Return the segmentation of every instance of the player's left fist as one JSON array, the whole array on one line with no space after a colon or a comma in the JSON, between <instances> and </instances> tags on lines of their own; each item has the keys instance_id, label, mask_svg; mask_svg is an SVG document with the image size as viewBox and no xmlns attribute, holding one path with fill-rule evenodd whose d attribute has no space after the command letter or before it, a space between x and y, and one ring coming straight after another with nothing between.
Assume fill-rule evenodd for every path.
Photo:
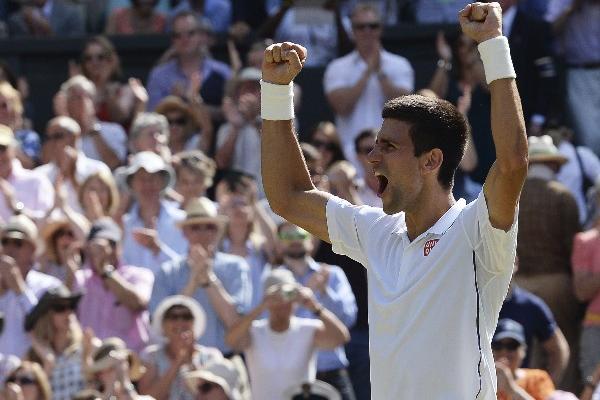
<instances>
[{"instance_id":1,"label":"player's left fist","mask_svg":"<svg viewBox=\"0 0 600 400\"><path fill-rule=\"evenodd\" d=\"M463 33L478 43L480 43L489 39L502 35L502 9L498 2L486 3L476 2L467 5L464 9L459 12L459 20Z\"/></svg>"}]
</instances>

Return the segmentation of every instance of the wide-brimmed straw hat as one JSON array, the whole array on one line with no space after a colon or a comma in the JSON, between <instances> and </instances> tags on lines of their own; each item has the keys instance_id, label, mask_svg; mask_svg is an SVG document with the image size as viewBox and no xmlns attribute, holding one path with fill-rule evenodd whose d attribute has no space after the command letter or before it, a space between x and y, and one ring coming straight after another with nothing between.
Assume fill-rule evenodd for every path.
<instances>
[{"instance_id":1,"label":"wide-brimmed straw hat","mask_svg":"<svg viewBox=\"0 0 600 400\"><path fill-rule=\"evenodd\" d=\"M230 400L241 400L242 398L240 391L240 375L233 362L225 358L214 360L201 368L201 369L190 372L185 375L185 381L190 391L196 395L198 392L198 381L201 379L207 382L215 383L221 387Z\"/></svg>"},{"instance_id":2,"label":"wide-brimmed straw hat","mask_svg":"<svg viewBox=\"0 0 600 400\"><path fill-rule=\"evenodd\" d=\"M568 158L559 153L558 149L554 144L552 138L548 135L538 136L540 137L532 136L528 137L528 157L530 163L556 163L563 166L568 160Z\"/></svg>"},{"instance_id":3,"label":"wide-brimmed straw hat","mask_svg":"<svg viewBox=\"0 0 600 400\"><path fill-rule=\"evenodd\" d=\"M191 200L185 208L186 215L185 219L177 223L177 226L181 228L185 225L203 223L215 223L221 226L223 228L229 219L225 216L218 214L216 207L212 201L205 197L200 197Z\"/></svg>"},{"instance_id":4,"label":"wide-brimmed straw hat","mask_svg":"<svg viewBox=\"0 0 600 400\"><path fill-rule=\"evenodd\" d=\"M34 308L26 315L25 322L25 330L29 332L34 328L38 320L48 312L54 304L68 302L73 309L75 310L82 296L82 293L72 293L64 284L57 287L48 289L42 296Z\"/></svg>"},{"instance_id":5,"label":"wide-brimmed straw hat","mask_svg":"<svg viewBox=\"0 0 600 400\"><path fill-rule=\"evenodd\" d=\"M91 375L105 370L114 367L116 362L119 361L127 360L129 364L129 376L132 381L137 381L145 374L146 370L139 357L136 353L128 349L124 341L117 337L111 337L102 341L101 346L93 353L93 363L88 370Z\"/></svg>"},{"instance_id":6,"label":"wide-brimmed straw hat","mask_svg":"<svg viewBox=\"0 0 600 400\"><path fill-rule=\"evenodd\" d=\"M178 306L187 308L192 314L194 318L193 327L193 332L196 339L200 338L203 334L206 328L206 315L201 305L195 300L188 296L178 295L175 295L164 298L158 305L152 316L152 327L155 334L159 337L164 337L162 325L164 317L167 311L173 307Z\"/></svg>"}]
</instances>

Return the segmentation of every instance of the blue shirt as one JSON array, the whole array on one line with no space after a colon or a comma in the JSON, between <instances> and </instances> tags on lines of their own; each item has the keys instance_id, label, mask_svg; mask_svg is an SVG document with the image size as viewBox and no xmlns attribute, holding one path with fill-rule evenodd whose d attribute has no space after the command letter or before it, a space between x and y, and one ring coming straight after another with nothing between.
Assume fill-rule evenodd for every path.
<instances>
[{"instance_id":1,"label":"blue shirt","mask_svg":"<svg viewBox=\"0 0 600 400\"><path fill-rule=\"evenodd\" d=\"M23 153L33 160L38 161L40 156L41 148L41 143L40 138L38 133L32 130L26 129L21 129L14 132L15 136Z\"/></svg>"},{"instance_id":2,"label":"blue shirt","mask_svg":"<svg viewBox=\"0 0 600 400\"><path fill-rule=\"evenodd\" d=\"M213 270L225 290L232 298L237 309L240 314L248 312L252 293L249 275L249 268L245 260L240 257L217 252L214 259ZM152 313L164 298L181 293L190 279L190 271L186 258L182 257L177 260L167 262L157 271L149 307ZM192 297L200 303L206 315L206 329L199 341L201 345L216 347L224 353L228 353L232 351L225 343L226 329L213 307L203 288L198 288Z\"/></svg>"},{"instance_id":3,"label":"blue shirt","mask_svg":"<svg viewBox=\"0 0 600 400\"><path fill-rule=\"evenodd\" d=\"M552 337L557 327L555 320L552 313L549 308L543 300L537 296L513 284L512 291L508 295L505 300L499 314L499 319L508 318L518 322L522 325L524 329L527 347L527 353L521 367L527 368L530 360L530 349L532 349L533 339L536 338L541 344Z\"/></svg>"},{"instance_id":4,"label":"blue shirt","mask_svg":"<svg viewBox=\"0 0 600 400\"><path fill-rule=\"evenodd\" d=\"M221 33L226 33L231 23L232 17L232 10L231 1L227 0L204 0L204 9L202 15L210 21L215 31ZM170 20L179 13L192 10L188 1L186 0L181 2L170 12Z\"/></svg>"},{"instance_id":5,"label":"blue shirt","mask_svg":"<svg viewBox=\"0 0 600 400\"><path fill-rule=\"evenodd\" d=\"M139 206L136 202L129 212L123 218L123 263L148 268L156 274L162 264L167 261L175 259L187 253L187 243L181 231L175 224L185 218L185 212L177 208L164 200L161 200L161 206L159 215L155 225L161 245L159 254L155 254L150 250L142 246L136 242L132 235L132 231L136 228L141 228L145 227L143 222L139 215Z\"/></svg>"},{"instance_id":6,"label":"blue shirt","mask_svg":"<svg viewBox=\"0 0 600 400\"><path fill-rule=\"evenodd\" d=\"M329 279L326 290L323 294L319 293L315 293L316 298L321 304L335 315L349 328L353 326L356 320L357 310L356 300L346 276L341 268L337 266L329 266L330 270ZM343 345L333 350L322 350L318 352L317 363L317 369L319 372L332 370L346 367L348 363ZM306 273L302 276L296 276L296 280L305 287L312 275L321 269L321 265L311 258L308 261L309 267ZM304 308L298 308L295 314L299 317L316 319L317 317L310 311Z\"/></svg>"},{"instance_id":7,"label":"blue shirt","mask_svg":"<svg viewBox=\"0 0 600 400\"><path fill-rule=\"evenodd\" d=\"M151 70L148 80L147 87L149 98L147 109L154 110L159 102L167 96L173 93L175 87L179 86L184 89L188 87L189 83L189 79L180 68L177 60L172 60L157 66ZM231 75L231 70L228 65L210 58L205 58L202 63L199 71L202 77L202 85L200 93L205 102L212 105L221 105L225 84Z\"/></svg>"}]
</instances>

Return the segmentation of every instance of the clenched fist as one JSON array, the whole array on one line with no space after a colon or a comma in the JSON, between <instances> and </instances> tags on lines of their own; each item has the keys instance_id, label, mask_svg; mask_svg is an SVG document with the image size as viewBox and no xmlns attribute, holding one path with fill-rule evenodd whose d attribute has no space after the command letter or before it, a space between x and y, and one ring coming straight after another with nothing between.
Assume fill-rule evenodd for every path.
<instances>
[{"instance_id":1,"label":"clenched fist","mask_svg":"<svg viewBox=\"0 0 600 400\"><path fill-rule=\"evenodd\" d=\"M502 10L498 2L488 3L475 2L467 5L464 9L459 12L459 20L463 33L478 43L480 43L489 39L502 35Z\"/></svg>"},{"instance_id":2,"label":"clenched fist","mask_svg":"<svg viewBox=\"0 0 600 400\"><path fill-rule=\"evenodd\" d=\"M275 84L287 85L296 77L301 70L306 60L307 54L306 48L290 42L271 44L265 51L262 66L262 77L263 81Z\"/></svg>"}]
</instances>

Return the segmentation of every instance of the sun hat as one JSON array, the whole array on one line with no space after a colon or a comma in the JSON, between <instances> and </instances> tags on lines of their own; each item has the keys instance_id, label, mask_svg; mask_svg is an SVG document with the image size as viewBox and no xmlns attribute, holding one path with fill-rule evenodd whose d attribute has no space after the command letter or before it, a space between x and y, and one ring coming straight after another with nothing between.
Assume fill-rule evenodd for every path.
<instances>
[{"instance_id":1,"label":"sun hat","mask_svg":"<svg viewBox=\"0 0 600 400\"><path fill-rule=\"evenodd\" d=\"M128 166L124 169L123 173L125 181L129 189L131 189L131 180L134 174L143 169L147 172L152 174L155 173L161 173L164 177L164 182L163 190L173 185L175 180L175 174L171 166L164 161L158 154L148 151L144 151L134 154Z\"/></svg>"},{"instance_id":2,"label":"sun hat","mask_svg":"<svg viewBox=\"0 0 600 400\"><path fill-rule=\"evenodd\" d=\"M202 336L206 328L206 315L201 305L194 299L188 296L178 295L174 295L164 298L158 305L152 316L152 327L155 334L159 337L164 337L162 324L165 315L172 307L179 306L187 308L191 312L194 317L193 332L196 339Z\"/></svg>"},{"instance_id":3,"label":"sun hat","mask_svg":"<svg viewBox=\"0 0 600 400\"><path fill-rule=\"evenodd\" d=\"M101 346L93 353L93 362L89 369L88 373L93 374L114 367L116 360L127 360L129 363L129 374L132 381L137 381L145 374L146 369L143 365L141 360L136 353L128 349L124 341L117 337L109 337L102 341Z\"/></svg>"},{"instance_id":4,"label":"sun hat","mask_svg":"<svg viewBox=\"0 0 600 400\"><path fill-rule=\"evenodd\" d=\"M208 382L214 383L220 386L228 397L229 400L241 400L242 398L239 387L240 385L240 375L233 362L225 358L212 361L198 370L190 372L185 375L185 381L190 391L196 395L198 392L198 381L201 379Z\"/></svg>"},{"instance_id":5,"label":"sun hat","mask_svg":"<svg viewBox=\"0 0 600 400\"><path fill-rule=\"evenodd\" d=\"M35 307L26 315L24 327L27 332L29 332L35 328L37 321L47 313L54 304L68 302L74 310L76 308L83 294L71 292L66 286L61 285L57 287L48 289L39 300Z\"/></svg>"},{"instance_id":6,"label":"sun hat","mask_svg":"<svg viewBox=\"0 0 600 400\"><path fill-rule=\"evenodd\" d=\"M560 154L558 149L554 144L552 138L548 135L544 135L542 136L530 136L528 139L528 153L529 163L536 163L550 162L557 163L560 165L564 164L568 161L567 157Z\"/></svg>"},{"instance_id":7,"label":"sun hat","mask_svg":"<svg viewBox=\"0 0 600 400\"><path fill-rule=\"evenodd\" d=\"M10 217L0 233L1 238L12 238L25 240L37 246L38 236L38 230L34 222L26 216L22 214L18 214Z\"/></svg>"},{"instance_id":8,"label":"sun hat","mask_svg":"<svg viewBox=\"0 0 600 400\"><path fill-rule=\"evenodd\" d=\"M186 225L204 223L217 223L222 229L229 219L225 216L218 214L217 209L213 202L209 199L205 197L200 197L190 200L185 209L186 216L183 220L178 222L177 226L181 228Z\"/></svg>"}]
</instances>

